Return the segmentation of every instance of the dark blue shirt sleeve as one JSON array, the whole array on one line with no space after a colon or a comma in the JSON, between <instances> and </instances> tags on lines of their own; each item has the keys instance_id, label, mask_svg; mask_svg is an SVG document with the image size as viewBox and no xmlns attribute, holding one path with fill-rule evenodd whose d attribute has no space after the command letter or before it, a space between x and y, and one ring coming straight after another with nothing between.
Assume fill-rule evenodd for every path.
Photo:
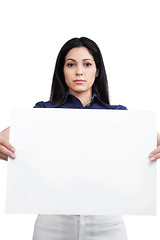
<instances>
[{"instance_id":1,"label":"dark blue shirt sleeve","mask_svg":"<svg viewBox=\"0 0 160 240\"><path fill-rule=\"evenodd\" d=\"M125 106L121 105L117 105L116 107L115 105L115 110L128 110Z\"/></svg>"},{"instance_id":2,"label":"dark blue shirt sleeve","mask_svg":"<svg viewBox=\"0 0 160 240\"><path fill-rule=\"evenodd\" d=\"M35 108L45 108L44 103L43 101L39 101L41 102L37 102L34 107Z\"/></svg>"}]
</instances>

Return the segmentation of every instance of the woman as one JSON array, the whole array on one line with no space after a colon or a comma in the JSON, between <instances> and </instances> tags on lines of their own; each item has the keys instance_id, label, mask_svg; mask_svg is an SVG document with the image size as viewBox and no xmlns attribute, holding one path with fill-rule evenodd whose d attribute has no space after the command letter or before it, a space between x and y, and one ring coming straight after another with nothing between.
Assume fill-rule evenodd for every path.
<instances>
[{"instance_id":1,"label":"woman","mask_svg":"<svg viewBox=\"0 0 160 240\"><path fill-rule=\"evenodd\" d=\"M101 53L96 43L89 39L84 37L80 38L74 38L65 43L58 55L54 72L50 98L50 101L46 102L38 102L35 106L35 108L73 108L106 109L114 109L126 110L126 107L119 105L110 105L107 78ZM100 240L126 240L127 236L123 221L120 216L91 216L69 215L39 215L36 221L33 240L63 240L68 239L73 240L80 239L87 240L85 239ZM9 132L9 128L0 133L0 157L6 161L8 156L15 158L15 148L8 142ZM160 158L160 146L149 155L152 161ZM157 133L158 145L160 145L160 135Z\"/></svg>"}]
</instances>

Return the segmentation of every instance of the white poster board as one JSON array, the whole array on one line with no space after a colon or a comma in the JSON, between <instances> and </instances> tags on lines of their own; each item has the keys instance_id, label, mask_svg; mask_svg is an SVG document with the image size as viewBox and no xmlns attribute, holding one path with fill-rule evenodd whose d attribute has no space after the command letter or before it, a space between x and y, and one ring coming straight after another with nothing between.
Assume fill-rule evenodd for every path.
<instances>
[{"instance_id":1,"label":"white poster board","mask_svg":"<svg viewBox=\"0 0 160 240\"><path fill-rule=\"evenodd\" d=\"M61 214L101 215L124 214L155 214L156 210L156 162L152 162L148 159L148 155L156 146L155 116L153 112L145 111L101 110L78 109L15 109L12 114L12 121L10 137L10 141L16 149L16 160L9 159L8 164L8 177L7 186L6 209L6 213L22 213Z\"/></svg>"}]
</instances>

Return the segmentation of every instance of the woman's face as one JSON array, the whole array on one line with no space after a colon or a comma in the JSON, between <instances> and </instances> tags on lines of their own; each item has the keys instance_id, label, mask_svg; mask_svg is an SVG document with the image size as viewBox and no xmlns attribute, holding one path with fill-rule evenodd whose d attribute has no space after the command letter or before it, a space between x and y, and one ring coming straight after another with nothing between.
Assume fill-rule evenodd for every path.
<instances>
[{"instance_id":1,"label":"woman's face","mask_svg":"<svg viewBox=\"0 0 160 240\"><path fill-rule=\"evenodd\" d=\"M95 80L95 79L97 72L96 65L93 57L90 53L88 49L85 47L75 47L70 50L67 54L65 58L64 69L64 73L65 81L68 87L69 91L70 92L75 95L77 93L92 91L92 86Z\"/></svg>"}]
</instances>

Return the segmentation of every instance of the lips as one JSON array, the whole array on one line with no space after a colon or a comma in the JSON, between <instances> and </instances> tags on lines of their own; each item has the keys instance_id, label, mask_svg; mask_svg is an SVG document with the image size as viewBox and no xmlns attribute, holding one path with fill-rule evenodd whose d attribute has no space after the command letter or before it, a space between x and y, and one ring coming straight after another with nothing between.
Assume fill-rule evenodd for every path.
<instances>
[{"instance_id":1,"label":"lips","mask_svg":"<svg viewBox=\"0 0 160 240\"><path fill-rule=\"evenodd\" d=\"M73 81L76 83L79 83L80 84L85 82L85 80L81 79L77 79Z\"/></svg>"}]
</instances>

